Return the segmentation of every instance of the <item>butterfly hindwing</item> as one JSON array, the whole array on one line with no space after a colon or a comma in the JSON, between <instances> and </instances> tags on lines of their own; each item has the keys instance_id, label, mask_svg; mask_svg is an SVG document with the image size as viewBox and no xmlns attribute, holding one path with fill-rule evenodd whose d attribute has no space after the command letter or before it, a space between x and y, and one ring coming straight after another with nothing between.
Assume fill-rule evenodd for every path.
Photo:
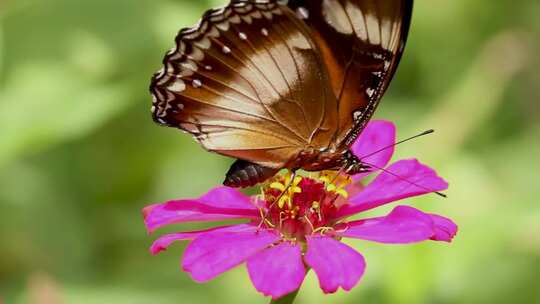
<instances>
[{"instance_id":1,"label":"butterfly hindwing","mask_svg":"<svg viewBox=\"0 0 540 304\"><path fill-rule=\"evenodd\" d=\"M287 3L308 26L312 30L312 34L323 55L325 63L328 68L334 94L338 96L339 116L339 130L336 140L340 146L350 146L369 120L388 86L395 72L404 48L411 19L413 0L292 0Z\"/></svg>"}]
</instances>

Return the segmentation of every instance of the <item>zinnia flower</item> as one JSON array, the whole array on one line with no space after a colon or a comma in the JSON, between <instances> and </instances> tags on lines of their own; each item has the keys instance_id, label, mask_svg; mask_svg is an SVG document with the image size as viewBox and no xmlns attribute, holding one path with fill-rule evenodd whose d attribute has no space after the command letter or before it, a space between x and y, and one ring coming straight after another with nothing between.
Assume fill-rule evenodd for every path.
<instances>
[{"instance_id":1,"label":"zinnia flower","mask_svg":"<svg viewBox=\"0 0 540 304\"><path fill-rule=\"evenodd\" d=\"M201 231L182 232L165 235L156 240L150 248L154 255L166 249L175 241L190 240L182 259L182 269L190 274L196 282L206 282L226 271L245 262L251 280L258 291L275 299L297 290L303 282L307 267L314 270L325 293L333 293L340 287L346 290L352 289L360 280L366 268L364 257L355 250L341 242L341 238L353 238L388 244L404 244L430 240L450 242L456 233L457 227L450 219L437 215L426 213L408 206L396 206L387 216L348 221L348 217L401 199L447 189L448 185L435 171L415 160L402 160L394 163L364 187L360 182L367 174L351 177L333 172L322 172L315 176L293 176L289 173L277 176L262 186L260 195L249 197L235 189L219 186L197 199L177 200L149 206L144 209L145 224L149 232L173 223L246 219L247 223L228 225ZM370 123L352 147L353 152L360 157L395 143L395 127L391 122L375 121ZM393 154L393 147L362 160L384 169Z\"/></svg>"}]
</instances>

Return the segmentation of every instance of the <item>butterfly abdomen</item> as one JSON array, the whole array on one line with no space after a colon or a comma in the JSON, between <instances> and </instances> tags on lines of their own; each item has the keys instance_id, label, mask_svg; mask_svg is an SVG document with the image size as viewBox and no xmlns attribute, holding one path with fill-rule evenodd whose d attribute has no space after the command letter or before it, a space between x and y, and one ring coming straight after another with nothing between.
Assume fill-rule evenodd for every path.
<instances>
[{"instance_id":1,"label":"butterfly abdomen","mask_svg":"<svg viewBox=\"0 0 540 304\"><path fill-rule=\"evenodd\" d=\"M237 160L230 168L226 175L225 180L223 183L226 186L237 188L241 188L250 187L262 182L266 180L276 174L279 169L270 168L261 166L256 164L241 160Z\"/></svg>"}]
</instances>

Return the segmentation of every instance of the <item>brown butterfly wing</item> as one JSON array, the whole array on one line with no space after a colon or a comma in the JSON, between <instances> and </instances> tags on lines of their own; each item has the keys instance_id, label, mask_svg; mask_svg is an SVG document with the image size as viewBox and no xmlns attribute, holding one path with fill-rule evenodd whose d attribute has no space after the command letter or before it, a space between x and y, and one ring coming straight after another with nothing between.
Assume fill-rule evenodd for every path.
<instances>
[{"instance_id":1,"label":"brown butterfly wing","mask_svg":"<svg viewBox=\"0 0 540 304\"><path fill-rule=\"evenodd\" d=\"M321 50L325 63L328 67L333 90L338 99L339 115L339 129L336 141L339 146L349 146L363 129L373 113L390 82L398 66L406 41L412 13L413 0L291 0L288 4L305 22L310 28L315 41Z\"/></svg>"},{"instance_id":2,"label":"brown butterfly wing","mask_svg":"<svg viewBox=\"0 0 540 304\"><path fill-rule=\"evenodd\" d=\"M164 68L153 77L151 88L154 101L152 110L154 119L161 124L179 128L190 133L208 150L268 167L279 168L286 166L307 146L323 147L328 146L337 127L337 113L336 98L330 84L324 63L309 30L290 9L274 1L234 1L223 9L207 11L197 27L183 30L178 35L175 48L168 52L164 60Z\"/></svg>"}]
</instances>

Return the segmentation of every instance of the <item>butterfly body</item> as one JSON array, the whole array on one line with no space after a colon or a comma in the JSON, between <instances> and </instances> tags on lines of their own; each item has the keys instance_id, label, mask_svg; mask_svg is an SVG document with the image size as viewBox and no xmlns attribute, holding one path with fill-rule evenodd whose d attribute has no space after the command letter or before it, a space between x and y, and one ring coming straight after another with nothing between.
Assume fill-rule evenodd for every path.
<instances>
[{"instance_id":1,"label":"butterfly body","mask_svg":"<svg viewBox=\"0 0 540 304\"><path fill-rule=\"evenodd\" d=\"M360 170L360 161L349 152L349 148L370 118L395 71L404 46L413 0L319 0L279 1L275 0L234 0L224 8L208 11L197 26L180 31L174 48L165 56L163 69L154 75L151 85L151 92L154 98L152 110L154 120L162 125L178 128L189 133L207 150L238 159L227 175L226 184L233 186L250 186L269 177L282 168L316 171L331 169Z\"/></svg>"},{"instance_id":2,"label":"butterfly body","mask_svg":"<svg viewBox=\"0 0 540 304\"><path fill-rule=\"evenodd\" d=\"M372 170L370 166L364 163L354 155L351 151L348 150L338 154L334 152L327 155L324 153L314 153L313 158L309 158L302 154L296 161L297 165L293 165L287 168L294 172L299 169L307 171L340 170L344 173L352 175L364 172L368 172ZM237 188L244 187L249 187L265 181L275 175L280 169L264 167L256 164L241 160L237 160L230 168L225 177L224 185Z\"/></svg>"}]
</instances>

